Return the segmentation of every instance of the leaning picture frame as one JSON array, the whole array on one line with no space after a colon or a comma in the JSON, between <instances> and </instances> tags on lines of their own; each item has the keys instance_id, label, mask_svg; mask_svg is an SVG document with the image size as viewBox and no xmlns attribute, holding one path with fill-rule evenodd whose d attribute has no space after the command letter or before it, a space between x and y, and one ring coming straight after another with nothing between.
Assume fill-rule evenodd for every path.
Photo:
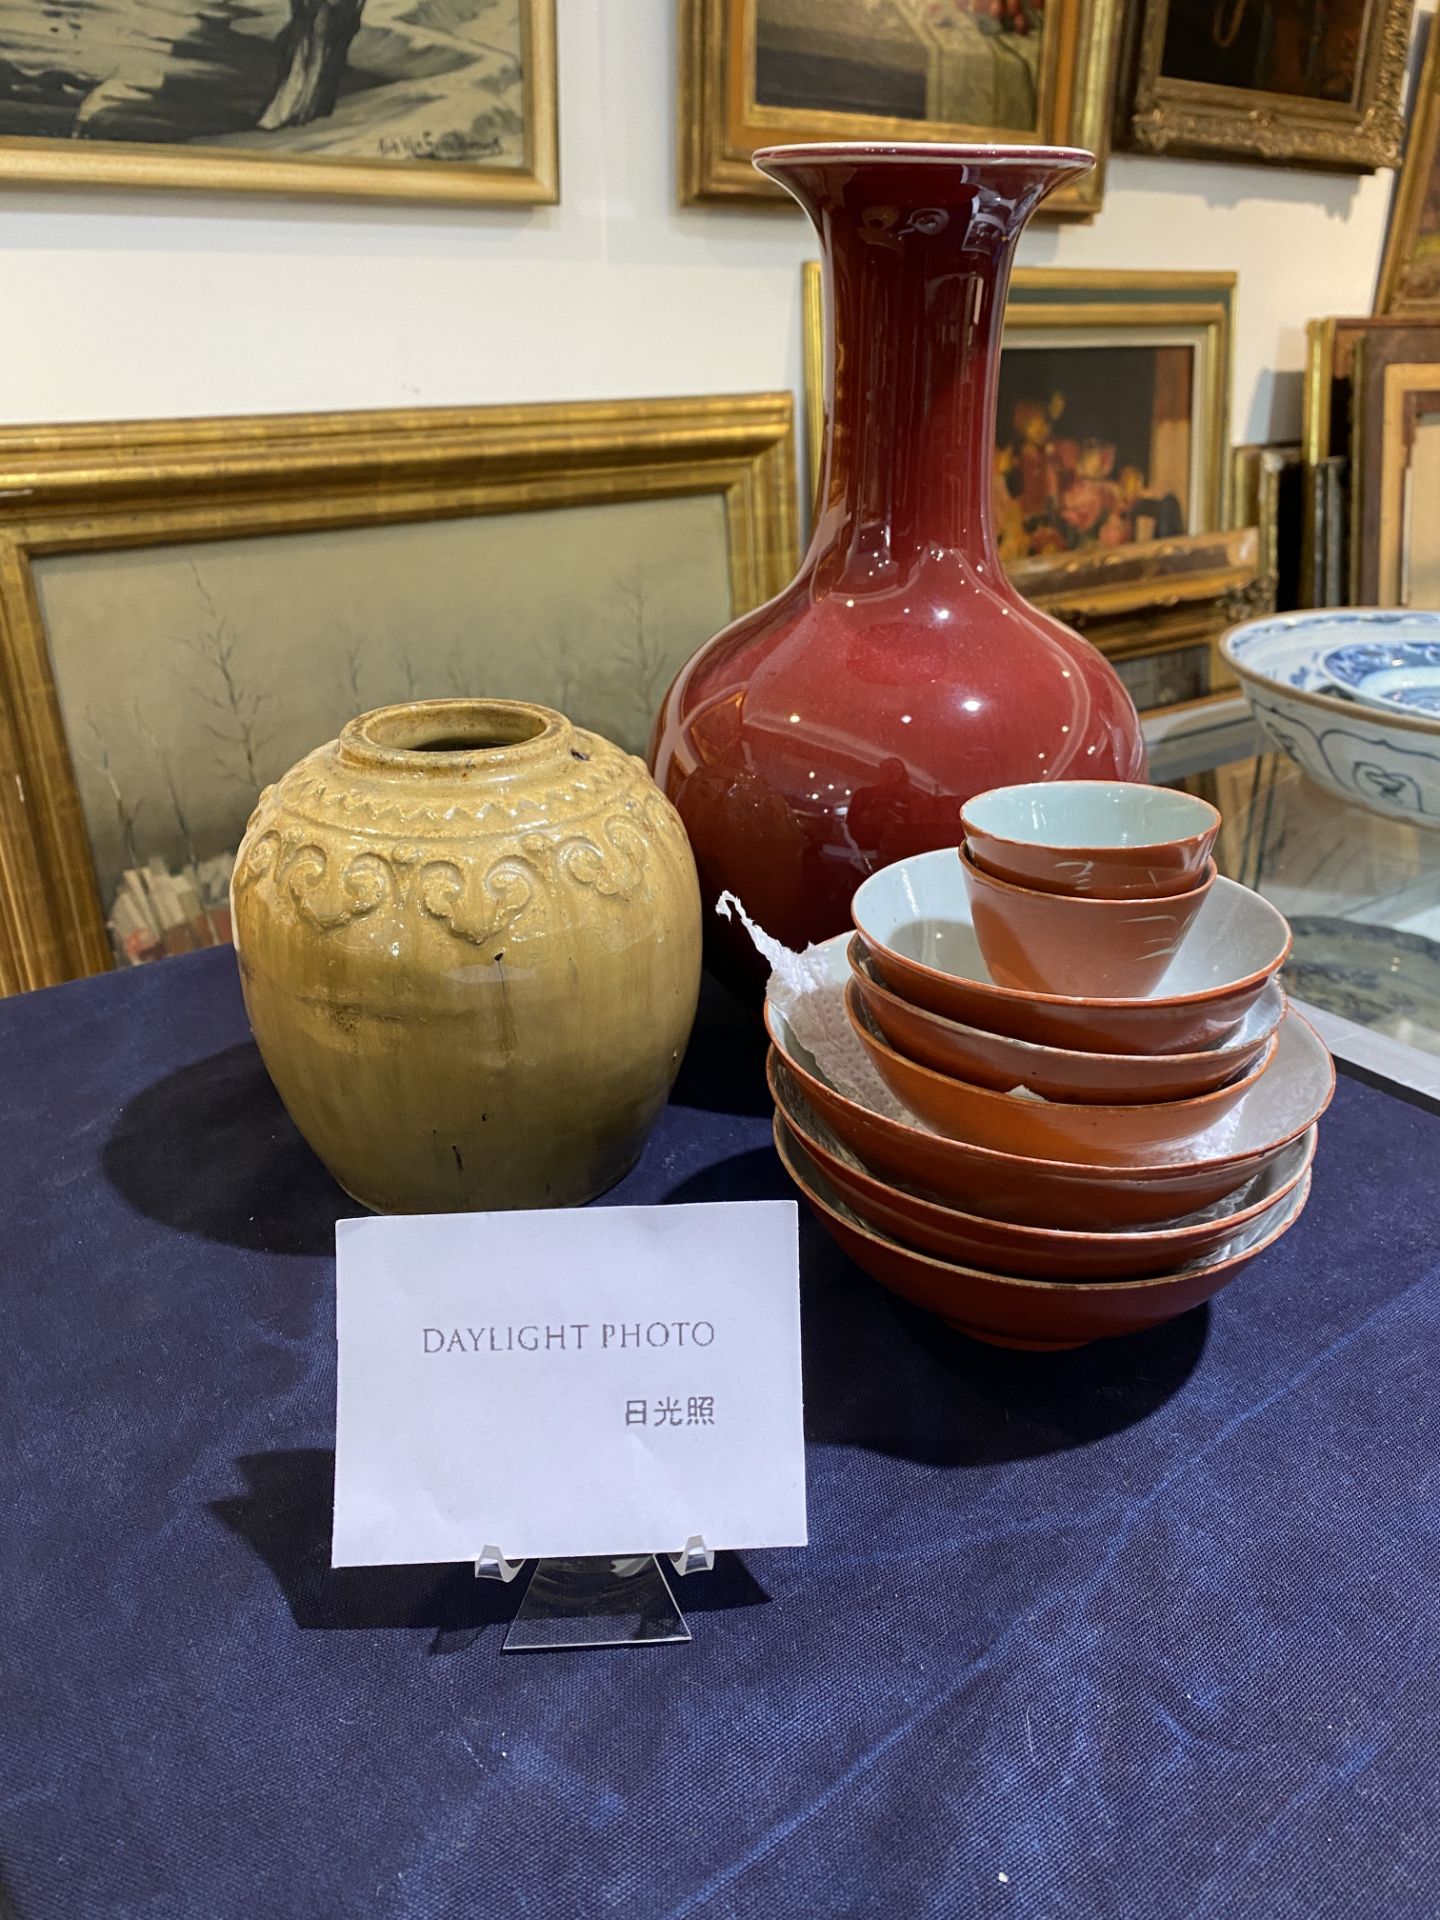
<instances>
[{"instance_id":1,"label":"leaning picture frame","mask_svg":"<svg viewBox=\"0 0 1440 1920\"><path fill-rule=\"evenodd\" d=\"M1218 531L1226 525L1230 485L1229 425L1237 278L1225 273L1020 268L1011 278L999 375L1000 416L997 422L997 493L1010 500L1010 523L999 528L1001 557L1009 564L1047 551L1120 545L1127 518L1136 539ZM811 498L817 497L824 435L824 291L821 264L809 261L802 269L804 405ZM1157 482L1156 460L1170 476L1162 488ZM1051 444L1067 457L1050 459Z\"/></svg>"},{"instance_id":2,"label":"leaning picture frame","mask_svg":"<svg viewBox=\"0 0 1440 1920\"><path fill-rule=\"evenodd\" d=\"M548 204L559 198L555 0L483 0L455 15L389 0L263 0L248 9L144 10L141 0L79 0L58 29L53 9L14 7L0 15L0 68L8 77L0 103L0 184L121 187L504 204Z\"/></svg>"},{"instance_id":3,"label":"leaning picture frame","mask_svg":"<svg viewBox=\"0 0 1440 1920\"><path fill-rule=\"evenodd\" d=\"M1090 217L1102 204L1123 0L1015 0L1012 6L936 8L927 0L680 0L679 172L681 204L728 203L791 204L782 187L755 171L751 155L762 146L811 140L941 141L1079 146L1096 154L1094 170L1048 198L1041 215Z\"/></svg>"},{"instance_id":4,"label":"leaning picture frame","mask_svg":"<svg viewBox=\"0 0 1440 1920\"><path fill-rule=\"evenodd\" d=\"M779 591L795 570L796 518L791 395L783 393L634 401L18 428L0 434L0 992L11 992L227 937L228 865L258 791L357 712L398 700L461 693L538 699L640 753L671 676L715 629Z\"/></svg>"},{"instance_id":5,"label":"leaning picture frame","mask_svg":"<svg viewBox=\"0 0 1440 1920\"><path fill-rule=\"evenodd\" d=\"M1230 508L1231 524L1238 528L1255 527L1259 536L1262 573L1273 585L1275 611L1291 611L1304 603L1301 585L1305 514L1305 465L1300 442L1274 444L1246 444L1233 448Z\"/></svg>"},{"instance_id":6,"label":"leaning picture frame","mask_svg":"<svg viewBox=\"0 0 1440 1920\"><path fill-rule=\"evenodd\" d=\"M1414 0L1345 0L1324 19L1315 7L1282 7L1277 0L1225 0L1215 7L1188 4L1188 0L1138 0L1128 14L1116 106L1115 143L1148 153L1263 161L1349 171L1368 171L1398 164L1403 132L1402 103Z\"/></svg>"},{"instance_id":7,"label":"leaning picture frame","mask_svg":"<svg viewBox=\"0 0 1440 1920\"><path fill-rule=\"evenodd\" d=\"M1440 364L1425 362L1415 364L1391 363L1381 369L1378 472L1369 477L1376 495L1377 539L1362 582L1377 605L1432 608L1440 606L1440 543L1435 536L1435 517L1423 504L1434 501L1440 481Z\"/></svg>"},{"instance_id":8,"label":"leaning picture frame","mask_svg":"<svg viewBox=\"0 0 1440 1920\"><path fill-rule=\"evenodd\" d=\"M1351 381L1349 456L1348 596L1355 605L1394 605L1401 600L1402 561L1396 486L1405 491L1408 513L1408 450L1417 431L1433 410L1433 399L1422 404L1420 398L1440 386L1440 324L1417 322L1369 330L1357 337ZM1391 376L1397 368L1404 371L1399 387ZM1433 438L1426 430L1420 437L1427 448Z\"/></svg>"},{"instance_id":9,"label":"leaning picture frame","mask_svg":"<svg viewBox=\"0 0 1440 1920\"><path fill-rule=\"evenodd\" d=\"M1440 321L1440 37L1433 15L1428 27L1428 42L1407 124L1404 155L1392 205L1375 299L1376 314Z\"/></svg>"}]
</instances>

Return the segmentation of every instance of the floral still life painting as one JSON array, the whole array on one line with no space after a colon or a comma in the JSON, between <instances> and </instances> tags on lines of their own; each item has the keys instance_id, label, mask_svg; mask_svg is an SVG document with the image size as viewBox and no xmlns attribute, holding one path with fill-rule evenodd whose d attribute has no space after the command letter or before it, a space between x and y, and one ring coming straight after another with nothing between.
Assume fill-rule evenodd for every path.
<instances>
[{"instance_id":1,"label":"floral still life painting","mask_svg":"<svg viewBox=\"0 0 1440 1920\"><path fill-rule=\"evenodd\" d=\"M999 546L1004 561L1168 537L1191 531L1193 354L1187 347L1118 346L1076 350L1064 348L1008 349L1001 363L1000 402L993 470Z\"/></svg>"}]
</instances>

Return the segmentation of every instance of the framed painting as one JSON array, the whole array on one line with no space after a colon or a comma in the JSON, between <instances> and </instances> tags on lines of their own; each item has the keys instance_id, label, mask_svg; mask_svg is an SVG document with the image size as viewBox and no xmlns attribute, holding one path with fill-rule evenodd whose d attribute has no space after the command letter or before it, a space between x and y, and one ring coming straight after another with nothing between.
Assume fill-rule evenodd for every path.
<instances>
[{"instance_id":1,"label":"framed painting","mask_svg":"<svg viewBox=\"0 0 1440 1920\"><path fill-rule=\"evenodd\" d=\"M1349 459L1331 454L1314 463L1307 461L1302 470L1302 514L1299 606L1304 607L1344 606L1348 599L1347 493Z\"/></svg>"},{"instance_id":2,"label":"framed painting","mask_svg":"<svg viewBox=\"0 0 1440 1920\"><path fill-rule=\"evenodd\" d=\"M1440 369L1431 364L1415 368L1391 367L1386 370L1385 416L1381 471L1380 599L1408 607L1440 609L1440 460Z\"/></svg>"},{"instance_id":3,"label":"framed painting","mask_svg":"<svg viewBox=\"0 0 1440 1920\"><path fill-rule=\"evenodd\" d=\"M1031 601L1084 634L1112 662L1144 717L1194 710L1235 688L1234 678L1219 651L1219 638L1236 622L1274 609L1274 582L1265 575L1259 531L1252 527L1027 559L1009 569L1012 581Z\"/></svg>"},{"instance_id":4,"label":"framed painting","mask_svg":"<svg viewBox=\"0 0 1440 1920\"><path fill-rule=\"evenodd\" d=\"M1272 583L1275 611L1289 611L1309 602L1302 593L1302 552L1306 508L1303 452L1299 442L1273 445L1251 444L1233 449L1229 520L1237 528L1255 527L1259 537L1262 575Z\"/></svg>"},{"instance_id":5,"label":"framed painting","mask_svg":"<svg viewBox=\"0 0 1440 1920\"><path fill-rule=\"evenodd\" d=\"M1403 89L1414 0L1161 0L1138 0L1128 17L1116 141L1149 152L1263 160L1355 171L1396 165L1401 150Z\"/></svg>"},{"instance_id":6,"label":"framed painting","mask_svg":"<svg viewBox=\"0 0 1440 1920\"><path fill-rule=\"evenodd\" d=\"M682 201L789 201L781 188L754 171L750 157L761 145L819 139L1074 144L1097 154L1095 171L1047 200L1044 214L1092 215L1101 205L1122 0L681 0L680 171Z\"/></svg>"},{"instance_id":7,"label":"framed painting","mask_svg":"<svg viewBox=\"0 0 1440 1920\"><path fill-rule=\"evenodd\" d=\"M1368 315L1331 315L1322 321L1310 321L1306 327L1306 377L1302 439L1308 463L1314 467L1326 459L1349 459L1356 407L1356 369L1363 341L1410 332L1425 322L1425 315L1408 316L1403 313L1372 313ZM1436 339L1440 343L1440 315L1435 315Z\"/></svg>"},{"instance_id":8,"label":"framed painting","mask_svg":"<svg viewBox=\"0 0 1440 1920\"><path fill-rule=\"evenodd\" d=\"M1426 457L1434 439L1427 429L1431 410L1425 396L1440 385L1440 325L1413 324L1373 329L1359 336L1353 361L1350 426L1349 545L1348 598L1356 605L1424 604L1402 598L1409 571L1403 560L1409 541L1401 537L1401 511L1408 524L1413 515L1416 537L1423 542L1425 517L1436 520L1440 494L1426 492L1436 476ZM1421 461L1412 474L1412 454Z\"/></svg>"},{"instance_id":9,"label":"framed painting","mask_svg":"<svg viewBox=\"0 0 1440 1920\"><path fill-rule=\"evenodd\" d=\"M25 429L0 435L0 991L13 991L226 938L229 864L259 789L358 712L399 700L459 693L538 699L639 753L673 673L714 630L784 586L796 564L791 397L780 395Z\"/></svg>"},{"instance_id":10,"label":"framed painting","mask_svg":"<svg viewBox=\"0 0 1440 1920\"><path fill-rule=\"evenodd\" d=\"M1359 386L1361 364L1367 357L1371 366L1389 361L1440 362L1440 315L1331 316L1308 323L1302 435L1306 470L1307 507L1301 569L1313 606L1336 606L1354 603L1360 595L1365 556L1356 547L1375 540L1379 526L1372 514L1367 523L1367 503L1374 502L1369 480L1378 470L1378 395L1371 398L1369 451L1362 449L1363 422Z\"/></svg>"},{"instance_id":11,"label":"framed painting","mask_svg":"<svg viewBox=\"0 0 1440 1920\"><path fill-rule=\"evenodd\" d=\"M1001 362L994 470L998 542L1007 566L1029 558L1217 530L1225 525L1229 474L1229 399L1235 292L1234 275L1021 269L1011 279ZM823 316L819 265L804 268L805 387L812 495L823 445Z\"/></svg>"},{"instance_id":12,"label":"framed painting","mask_svg":"<svg viewBox=\"0 0 1440 1920\"><path fill-rule=\"evenodd\" d=\"M70 0L63 6L18 5L0 9L0 182L193 188L315 195L548 203L558 198L554 0L470 0L458 10L431 0L288 0L203 0L187 9L148 0Z\"/></svg>"},{"instance_id":13,"label":"framed painting","mask_svg":"<svg viewBox=\"0 0 1440 1920\"><path fill-rule=\"evenodd\" d=\"M1404 156L1392 206L1375 301L1376 314L1440 320L1440 37L1433 16L1428 26L1428 45L1408 123Z\"/></svg>"}]
</instances>

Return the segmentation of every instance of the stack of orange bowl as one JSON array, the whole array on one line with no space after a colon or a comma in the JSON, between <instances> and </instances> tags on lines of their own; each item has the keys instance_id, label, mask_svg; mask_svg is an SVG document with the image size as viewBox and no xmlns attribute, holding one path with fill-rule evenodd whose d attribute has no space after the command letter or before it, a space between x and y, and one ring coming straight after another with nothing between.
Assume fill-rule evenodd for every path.
<instances>
[{"instance_id":1,"label":"stack of orange bowl","mask_svg":"<svg viewBox=\"0 0 1440 1920\"><path fill-rule=\"evenodd\" d=\"M1318 1121L1335 1088L1328 1050L1286 999L1277 976L1291 945L1286 920L1256 893L1217 875L1210 853L1221 819L1203 799L1141 784L1076 781L993 789L963 808L964 845L907 858L872 875L854 895L854 933L812 950L804 1012L773 979L766 1010L777 1149L830 1235L875 1278L973 1337L1008 1346L1056 1349L1157 1324L1207 1300L1294 1224L1308 1196Z\"/></svg>"}]
</instances>

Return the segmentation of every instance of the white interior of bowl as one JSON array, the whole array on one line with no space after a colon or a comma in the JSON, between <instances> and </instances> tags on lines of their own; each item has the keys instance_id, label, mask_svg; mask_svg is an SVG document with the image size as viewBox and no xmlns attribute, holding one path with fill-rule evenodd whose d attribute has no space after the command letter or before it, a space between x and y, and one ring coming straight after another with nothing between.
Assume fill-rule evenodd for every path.
<instances>
[{"instance_id":1,"label":"white interior of bowl","mask_svg":"<svg viewBox=\"0 0 1440 1920\"><path fill-rule=\"evenodd\" d=\"M990 790L965 803L963 818L967 829L1015 842L1062 850L1088 850L1163 846L1210 832L1218 826L1218 818L1209 804L1195 796L1137 783L1081 781L1022 784Z\"/></svg>"},{"instance_id":2,"label":"white interior of bowl","mask_svg":"<svg viewBox=\"0 0 1440 1920\"><path fill-rule=\"evenodd\" d=\"M969 900L957 849L939 849L894 863L870 876L855 893L851 917L868 943L962 980L994 985L974 934ZM1285 921L1274 907L1247 888L1219 876L1205 898L1164 975L1145 996L1131 998L1129 1005L1187 997L1237 984L1278 964L1289 938Z\"/></svg>"},{"instance_id":3,"label":"white interior of bowl","mask_svg":"<svg viewBox=\"0 0 1440 1920\"><path fill-rule=\"evenodd\" d=\"M1335 1075L1328 1051L1309 1025L1290 1008L1280 1024L1277 1049L1267 1069L1230 1110L1202 1133L1167 1151L1157 1150L1151 1167L1176 1167L1242 1158L1300 1134L1328 1105ZM814 983L808 993L816 997L811 1030L837 1046L842 1028L849 1033L849 1046L868 1065L862 1045L843 1017L843 994L849 974L846 936L840 935L809 950ZM795 1030L795 1022L772 994L767 995L772 1021L783 1052L841 1092L843 1088L821 1054L812 1053ZM891 1098L884 1108L864 1097L858 1103L927 1132L936 1132ZM1083 1178L1089 1168L1066 1162L1066 1172ZM1118 1177L1114 1168L1093 1170L1099 1176ZM832 1005L822 1008L819 1002L830 996ZM834 1017L834 1007L841 1009L838 1024Z\"/></svg>"},{"instance_id":4,"label":"white interior of bowl","mask_svg":"<svg viewBox=\"0 0 1440 1920\"><path fill-rule=\"evenodd\" d=\"M992 1274L986 1270L967 1267L910 1249L855 1213L827 1182L824 1175L788 1126L785 1140L803 1184L831 1210L855 1228L890 1246L900 1248L913 1258L960 1275L979 1272L1017 1286L1040 1287L1101 1285L1152 1286L1181 1275L1193 1276L1247 1255L1272 1236L1277 1235L1299 1215L1308 1198L1312 1178L1308 1175L1286 1194L1242 1225L1217 1248L1191 1260L1179 1263L1165 1274L1132 1280L1049 1281Z\"/></svg>"},{"instance_id":5,"label":"white interior of bowl","mask_svg":"<svg viewBox=\"0 0 1440 1920\"><path fill-rule=\"evenodd\" d=\"M979 1036L1014 1065L1018 1084L1026 1075L1051 1063L1077 1061L1092 1073L1110 1068L1134 1070L1136 1056L1108 1054L1056 1047L980 1029L920 1008L911 1008L918 1018L939 1030ZM1149 1053L1143 1058L1159 1067L1203 1056L1220 1058L1239 1053L1267 1037L1278 1024L1285 1005L1285 994L1278 977L1272 977L1247 1010L1238 1028L1212 1047L1177 1054ZM866 954L857 962L871 983L895 997L894 990L887 987Z\"/></svg>"},{"instance_id":6,"label":"white interior of bowl","mask_svg":"<svg viewBox=\"0 0 1440 1920\"><path fill-rule=\"evenodd\" d=\"M1303 696L1333 688L1320 663L1321 656L1345 644L1440 639L1440 612L1415 609L1400 611L1351 608L1307 611L1249 623L1228 634L1221 649L1233 662L1284 693ZM1410 716L1423 721L1428 716Z\"/></svg>"},{"instance_id":7,"label":"white interior of bowl","mask_svg":"<svg viewBox=\"0 0 1440 1920\"><path fill-rule=\"evenodd\" d=\"M1200 1102L1216 1106L1227 1098L1236 1098L1236 1085L1248 1086L1268 1069L1278 1048L1278 1035L1272 1035L1260 1053L1231 1084L1165 1100L1115 1104L1100 1097L1079 1101L1052 1102L1050 1097L1021 1083L1005 1090L972 1083L968 1092L977 1106L995 1111L1015 1099L1056 1107L1057 1113L1078 1116L1110 1115L1110 1124L1129 1124L1147 1113L1164 1117L1166 1125L1175 1125L1177 1109L1192 1119L1201 1119ZM912 1059L892 1045L857 991L854 1020L873 1045L878 1070L882 1058L892 1063L893 1075L884 1075L888 1084L929 1084L933 1089L940 1082L963 1080L963 1075L949 1074Z\"/></svg>"},{"instance_id":8,"label":"white interior of bowl","mask_svg":"<svg viewBox=\"0 0 1440 1920\"><path fill-rule=\"evenodd\" d=\"M1317 1130L1313 1125L1237 1189L1206 1207L1173 1219L1164 1228L1149 1224L1122 1226L1103 1232L1049 1228L982 1219L980 1224L990 1231L998 1226L1010 1234L1051 1244L1075 1242L1089 1246L1112 1239L1119 1241L1162 1238L1168 1233L1206 1225L1243 1212L1275 1195L1303 1168L1314 1149ZM900 1182L868 1166L816 1111L782 1059L777 1074L782 1117L801 1129L846 1165L884 1185L939 1207L961 1221L973 1217L927 1190Z\"/></svg>"}]
</instances>

